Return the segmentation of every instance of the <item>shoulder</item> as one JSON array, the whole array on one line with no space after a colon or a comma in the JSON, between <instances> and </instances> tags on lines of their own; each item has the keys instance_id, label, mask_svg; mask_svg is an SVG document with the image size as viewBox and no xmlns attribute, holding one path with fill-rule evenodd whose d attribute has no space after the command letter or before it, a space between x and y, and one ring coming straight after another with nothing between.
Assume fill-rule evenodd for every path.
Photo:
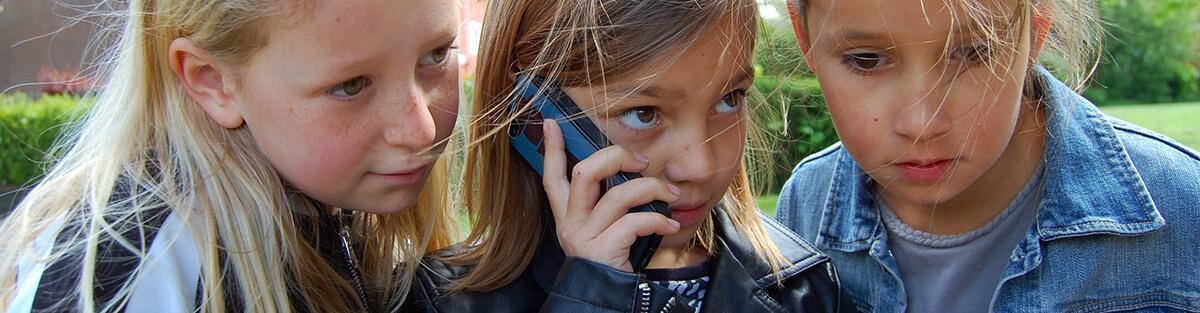
<instances>
[{"instance_id":1,"label":"shoulder","mask_svg":"<svg viewBox=\"0 0 1200 313\"><path fill-rule=\"evenodd\" d=\"M113 233L101 233L95 237L85 232L90 222L77 216L73 219L64 218L60 225L39 237L39 241L30 257L23 258L19 266L17 298L14 302L33 311L66 309L62 306L74 305L82 292L77 288L82 280L90 280L93 287L91 293L98 307L111 304L122 306L127 310L150 309L193 309L200 273L200 260L197 247L190 231L179 217L166 208L132 213L125 218L107 221ZM94 257L88 257L87 250L95 248Z\"/></svg>"},{"instance_id":2,"label":"shoulder","mask_svg":"<svg viewBox=\"0 0 1200 313\"><path fill-rule=\"evenodd\" d=\"M830 192L841 160L850 157L840 142L821 151L808 156L796 165L791 175L780 191L776 211L776 217L784 225L809 240L815 240L817 223L823 211Z\"/></svg>"},{"instance_id":3,"label":"shoulder","mask_svg":"<svg viewBox=\"0 0 1200 313\"><path fill-rule=\"evenodd\" d=\"M804 174L812 172L827 172L833 170L841 155L846 150L841 142L838 142L818 152L812 154L806 157L795 166L792 173L794 177L800 174Z\"/></svg>"},{"instance_id":4,"label":"shoulder","mask_svg":"<svg viewBox=\"0 0 1200 313\"><path fill-rule=\"evenodd\" d=\"M1190 208L1194 205L1194 200L1200 198L1200 155L1194 150L1168 137L1113 117L1106 117L1112 124L1120 141L1139 175L1160 210L1178 210L1186 208L1194 217L1200 213Z\"/></svg>"},{"instance_id":5,"label":"shoulder","mask_svg":"<svg viewBox=\"0 0 1200 313\"><path fill-rule=\"evenodd\" d=\"M462 253L465 248L462 243L427 254L417 271L411 288L404 304L405 311L418 312L512 312L535 311L541 304L545 296L528 271L510 284L495 290L483 291L451 290L453 283L464 277L474 269L474 265L450 262L451 257Z\"/></svg>"},{"instance_id":6,"label":"shoulder","mask_svg":"<svg viewBox=\"0 0 1200 313\"><path fill-rule=\"evenodd\" d=\"M807 241L776 220L761 214L759 215L765 231L769 238L776 246L782 255L792 263L789 267L794 271L803 271L827 260L829 258L814 247ZM786 276L789 269L784 269Z\"/></svg>"},{"instance_id":7,"label":"shoulder","mask_svg":"<svg viewBox=\"0 0 1200 313\"><path fill-rule=\"evenodd\" d=\"M1187 171L1180 174L1196 174L1200 167L1200 155L1194 150L1166 136L1114 117L1105 115L1106 119L1112 124L1121 142L1135 163L1140 163L1150 165L1157 165Z\"/></svg>"}]
</instances>

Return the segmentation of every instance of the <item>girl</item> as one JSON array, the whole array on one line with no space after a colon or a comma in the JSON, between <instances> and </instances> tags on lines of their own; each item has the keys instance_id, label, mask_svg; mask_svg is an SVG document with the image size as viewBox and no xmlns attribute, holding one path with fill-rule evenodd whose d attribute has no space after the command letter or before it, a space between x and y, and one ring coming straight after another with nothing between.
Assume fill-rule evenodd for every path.
<instances>
[{"instance_id":1,"label":"girl","mask_svg":"<svg viewBox=\"0 0 1200 313\"><path fill-rule=\"evenodd\" d=\"M1200 155L1170 139L1107 116L1076 93L1096 61L1095 11L1089 1L1049 0L951 1L897 0L833 1L790 1L796 33L809 65L821 83L841 143L802 161L781 194L779 219L826 252L841 269L848 290L861 310L880 312L1023 312L1200 311L1200 242L1200 213L1193 204L1200 196ZM1066 85L1037 63L1040 55L1068 80Z\"/></svg>"},{"instance_id":2,"label":"girl","mask_svg":"<svg viewBox=\"0 0 1200 313\"><path fill-rule=\"evenodd\" d=\"M225 312L354 312L394 310L403 299L420 255L427 249L446 245L450 221L441 204L444 171L436 160L456 118L458 84L451 49L457 31L455 3L441 0L411 1L398 5L377 1L179 1L129 1L122 35L110 61L108 83L83 121L63 145L61 158L0 229L9 237L0 247L1 306L10 312L43 311Z\"/></svg>"},{"instance_id":3,"label":"girl","mask_svg":"<svg viewBox=\"0 0 1200 313\"><path fill-rule=\"evenodd\" d=\"M460 250L443 252L425 275L444 278L443 285L415 286L421 297L435 300L421 309L450 312L528 312L537 310L581 312L747 311L838 311L840 303L836 277L821 255L779 225L757 213L742 156L752 120L745 99L754 77L751 63L757 20L755 1L730 0L674 1L577 1L525 0L490 2L479 64L471 141L478 144L469 153L465 199L477 224ZM593 122L614 144L568 169L558 120L545 122L545 179L541 179L509 144L509 125L530 106L522 101L515 115L509 105L527 86L520 77L541 77L545 85L558 86L587 116L573 116ZM663 234L661 245L643 273L633 273L627 257L637 235ZM654 200L670 203L672 220L655 213L624 213L630 208ZM620 171L644 175L600 194L600 182ZM533 98L549 96L551 86ZM543 127L539 121L525 127Z\"/></svg>"}]
</instances>

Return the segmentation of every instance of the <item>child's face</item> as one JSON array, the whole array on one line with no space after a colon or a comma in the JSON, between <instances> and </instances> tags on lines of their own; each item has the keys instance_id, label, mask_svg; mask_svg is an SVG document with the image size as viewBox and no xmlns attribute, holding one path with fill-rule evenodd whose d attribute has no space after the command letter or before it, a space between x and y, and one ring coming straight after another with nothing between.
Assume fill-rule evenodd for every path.
<instances>
[{"instance_id":1,"label":"child's face","mask_svg":"<svg viewBox=\"0 0 1200 313\"><path fill-rule=\"evenodd\" d=\"M700 224L725 194L739 168L745 139L745 91L752 86L753 74L747 47L733 39L732 43L727 30L721 29L710 32L663 70L658 67L629 75L645 79L626 78L608 82L607 89L583 87L564 88L565 92L581 107L612 142L644 155L650 160L650 167L641 175L660 178L681 188L681 200L671 205L673 218L681 223L681 230L675 234L663 238L662 247L683 247L694 237ZM657 66L666 62L652 62Z\"/></svg>"},{"instance_id":2,"label":"child's face","mask_svg":"<svg viewBox=\"0 0 1200 313\"><path fill-rule=\"evenodd\" d=\"M454 125L457 113L458 89L455 55L450 47L457 34L457 1L430 0L395 2L368 0L316 1L308 14L298 21L268 29L268 44L257 51L242 69L244 77L234 94L247 126L260 149L283 177L302 192L328 205L378 213L396 212L414 204L429 172Z\"/></svg>"},{"instance_id":3,"label":"child's face","mask_svg":"<svg viewBox=\"0 0 1200 313\"><path fill-rule=\"evenodd\" d=\"M948 8L945 1L913 0L856 0L842 1L810 0L807 19L808 62L820 81L836 128L846 148L886 193L914 204L930 205L952 200L988 172L1003 171L1009 162L1004 159L1019 120L1028 114L1021 104L1022 83L1029 68L1028 40L1021 40L1019 47L989 48L987 38L972 29L966 13L958 8ZM1014 15L1016 4L1011 1L979 1L989 14Z\"/></svg>"}]
</instances>

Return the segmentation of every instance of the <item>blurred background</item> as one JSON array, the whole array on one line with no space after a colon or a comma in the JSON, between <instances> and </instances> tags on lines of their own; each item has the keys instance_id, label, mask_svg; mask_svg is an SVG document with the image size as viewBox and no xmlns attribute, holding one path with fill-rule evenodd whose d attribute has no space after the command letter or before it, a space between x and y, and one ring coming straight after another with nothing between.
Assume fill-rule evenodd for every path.
<instances>
[{"instance_id":1,"label":"blurred background","mask_svg":"<svg viewBox=\"0 0 1200 313\"><path fill-rule=\"evenodd\" d=\"M103 9L111 11L122 2L91 0L54 0L32 1L0 0L0 216L5 215L22 195L21 189L35 183L52 157L46 154L66 123L77 117L79 110L91 104L88 94L100 85L94 69L97 53L113 41L111 16L92 14L100 3L108 2ZM1105 112L1166 135L1194 149L1200 149L1200 0L1159 0L1151 1L1095 0L1106 23L1102 61L1084 94ZM762 193L759 204L770 216L774 214L775 194L798 160L837 141L817 83L805 67L788 22L784 0L758 0L762 23L755 65L758 77L755 83L767 109L755 119L768 130L769 159L756 174ZM458 56L464 81L464 103L469 102L474 66L486 0L462 0L463 4Z\"/></svg>"}]
</instances>

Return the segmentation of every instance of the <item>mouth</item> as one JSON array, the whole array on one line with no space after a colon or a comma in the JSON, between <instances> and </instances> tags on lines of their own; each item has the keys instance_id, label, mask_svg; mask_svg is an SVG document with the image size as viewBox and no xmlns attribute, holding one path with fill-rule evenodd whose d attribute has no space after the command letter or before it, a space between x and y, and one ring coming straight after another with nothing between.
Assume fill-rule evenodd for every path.
<instances>
[{"instance_id":1,"label":"mouth","mask_svg":"<svg viewBox=\"0 0 1200 313\"><path fill-rule=\"evenodd\" d=\"M419 166L393 171L370 172L369 174L380 177L385 181L391 184L405 186L418 184L424 181L424 175L427 171L429 167L428 163Z\"/></svg>"},{"instance_id":2,"label":"mouth","mask_svg":"<svg viewBox=\"0 0 1200 313\"><path fill-rule=\"evenodd\" d=\"M680 201L671 206L671 218L679 222L681 228L685 228L693 226L703 219L707 212L705 209L707 203L703 201Z\"/></svg>"},{"instance_id":3,"label":"mouth","mask_svg":"<svg viewBox=\"0 0 1200 313\"><path fill-rule=\"evenodd\" d=\"M900 168L903 176L911 181L923 183L932 182L942 179L957 159L924 159L920 160L914 160L895 164Z\"/></svg>"}]
</instances>

